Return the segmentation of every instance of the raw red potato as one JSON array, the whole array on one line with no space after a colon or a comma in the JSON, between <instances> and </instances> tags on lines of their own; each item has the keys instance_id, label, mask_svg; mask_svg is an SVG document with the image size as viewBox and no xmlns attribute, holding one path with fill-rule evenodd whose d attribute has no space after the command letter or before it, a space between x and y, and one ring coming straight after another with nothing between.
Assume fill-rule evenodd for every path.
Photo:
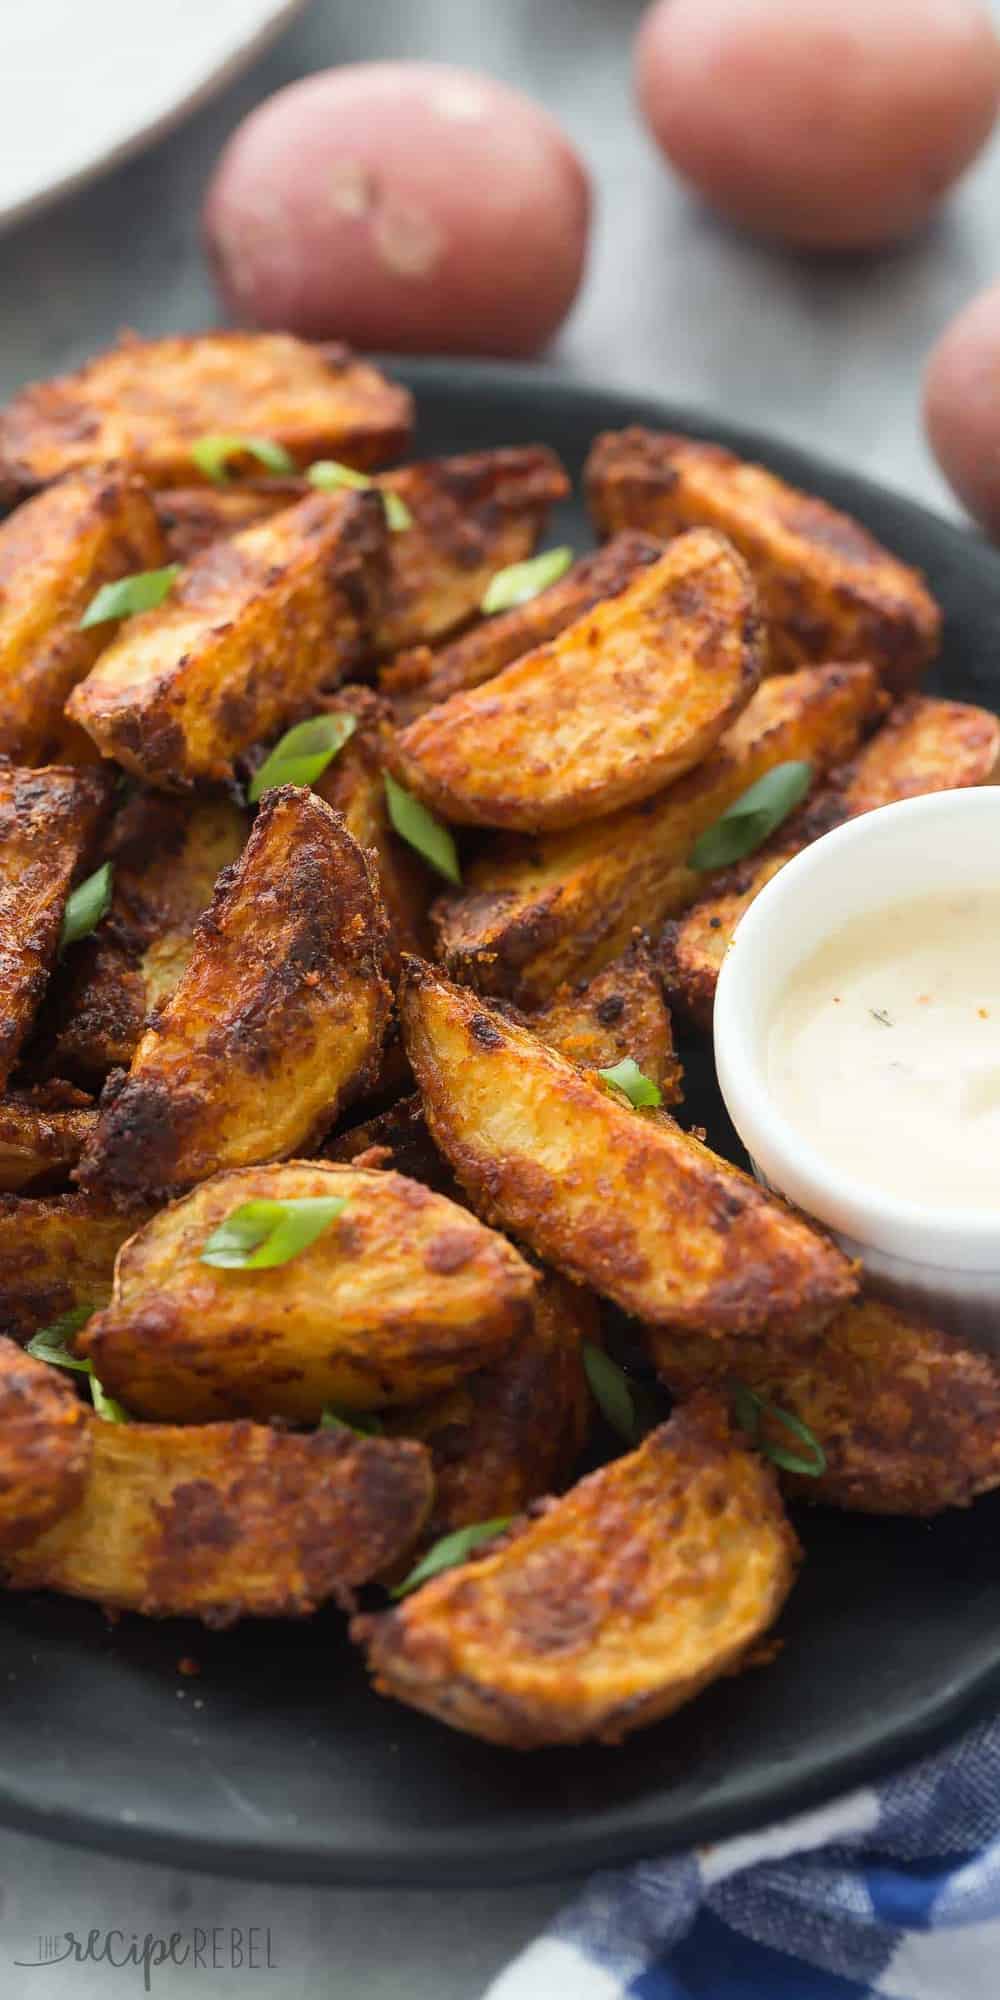
<instances>
[{"instance_id":1,"label":"raw red potato","mask_svg":"<svg viewBox=\"0 0 1000 2000\"><path fill-rule=\"evenodd\" d=\"M1000 535L1000 282L974 298L950 324L931 353L925 380L924 403L927 432L940 466L964 505L994 537Z\"/></svg>"}]
</instances>

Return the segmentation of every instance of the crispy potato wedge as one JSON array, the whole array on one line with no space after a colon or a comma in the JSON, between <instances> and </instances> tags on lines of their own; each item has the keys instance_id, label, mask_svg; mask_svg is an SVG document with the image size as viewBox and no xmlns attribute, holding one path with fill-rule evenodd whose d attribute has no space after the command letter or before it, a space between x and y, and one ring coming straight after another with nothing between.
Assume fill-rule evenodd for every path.
<instances>
[{"instance_id":1,"label":"crispy potato wedge","mask_svg":"<svg viewBox=\"0 0 1000 2000\"><path fill-rule=\"evenodd\" d=\"M650 796L701 762L756 689L760 677L761 651L754 589L745 564L722 538L706 530L677 538L655 564L640 570L624 589L563 630L557 639L517 660L481 687L454 695L390 739L389 758L399 779L433 810L452 822L536 831L578 825Z\"/></svg>"},{"instance_id":2,"label":"crispy potato wedge","mask_svg":"<svg viewBox=\"0 0 1000 2000\"><path fill-rule=\"evenodd\" d=\"M780 1473L790 1492L846 1509L875 1514L932 1515L1000 1486L1000 1364L989 1355L967 1347L958 1338L875 1299L865 1297L843 1310L819 1335L789 1337L766 1332L750 1341L693 1337L662 1328L646 1330L647 1349L665 1384L681 1398L707 1385L724 1394L737 1380L807 1424L826 1454L826 1471L819 1477ZM764 1414L762 1434L785 1451L802 1453L802 1445L779 1420Z\"/></svg>"},{"instance_id":3,"label":"crispy potato wedge","mask_svg":"<svg viewBox=\"0 0 1000 2000\"><path fill-rule=\"evenodd\" d=\"M717 444L634 428L596 438L584 471L588 503L598 528L605 536L632 527L666 538L696 526L711 526L729 537L751 566L768 629L771 670L784 672L810 662L864 659L871 661L895 693L914 685L938 649L941 615L920 574L889 553L852 518L793 487L763 467L745 462Z\"/></svg>"},{"instance_id":4,"label":"crispy potato wedge","mask_svg":"<svg viewBox=\"0 0 1000 2000\"><path fill-rule=\"evenodd\" d=\"M129 335L70 375L24 386L0 414L0 498L10 502L84 466L123 460L155 487L200 483L203 475L191 456L191 445L208 434L264 437L283 446L302 467L324 454L365 469L394 457L407 442L412 425L412 397L338 343L314 346L286 334L225 330L146 341Z\"/></svg>"},{"instance_id":5,"label":"crispy potato wedge","mask_svg":"<svg viewBox=\"0 0 1000 2000\"><path fill-rule=\"evenodd\" d=\"M139 1043L128 1077L107 1102L75 1178L89 1191L129 1198L192 1184L222 1169L280 1158L319 1137L332 1123L341 1104L376 1073L392 996L381 974L385 921L369 861L330 808L310 791L288 786L267 792L242 857L219 880L210 908L198 924L188 968Z\"/></svg>"},{"instance_id":6,"label":"crispy potato wedge","mask_svg":"<svg viewBox=\"0 0 1000 2000\"><path fill-rule=\"evenodd\" d=\"M552 640L603 600L618 595L644 567L656 562L662 554L662 544L644 535L628 532L615 537L602 548L580 559L559 579L524 604L482 620L463 635L436 649L425 645L401 652L380 670L379 679L383 692L390 698L397 721L402 725L460 691L482 685L513 661Z\"/></svg>"},{"instance_id":7,"label":"crispy potato wedge","mask_svg":"<svg viewBox=\"0 0 1000 2000\"><path fill-rule=\"evenodd\" d=\"M884 702L873 667L835 664L766 680L703 765L652 799L590 825L533 839L512 834L496 841L465 872L463 889L439 898L431 910L441 956L457 977L481 990L511 998L524 1007L540 1007L562 983L588 977L626 948L637 925L656 931L666 918L689 904L707 880L690 867L688 858L695 841L748 787L773 766L790 759L811 759L818 774L851 753L862 730L879 716Z\"/></svg>"},{"instance_id":8,"label":"crispy potato wedge","mask_svg":"<svg viewBox=\"0 0 1000 2000\"><path fill-rule=\"evenodd\" d=\"M366 652L385 559L385 532L379 500L371 493L317 493L229 540L211 545L178 579L161 606L130 618L71 696L66 711L89 733L101 752L152 784L181 789L194 780L224 781L232 777L236 758L255 744L276 737L288 722L314 709L322 689L335 686Z\"/></svg>"},{"instance_id":9,"label":"crispy potato wedge","mask_svg":"<svg viewBox=\"0 0 1000 2000\"><path fill-rule=\"evenodd\" d=\"M24 765L95 760L95 747L63 714L65 701L77 682L86 675L115 628L108 624L81 629L80 620L100 586L130 573L156 568L165 561L163 541L149 494L142 481L123 472L94 470L73 475L20 507L0 527L0 754Z\"/></svg>"},{"instance_id":10,"label":"crispy potato wedge","mask_svg":"<svg viewBox=\"0 0 1000 2000\"><path fill-rule=\"evenodd\" d=\"M435 1146L428 1130L419 1094L399 1098L388 1108L352 1127L331 1137L323 1146L324 1157L336 1162L363 1167L391 1167L397 1172L455 1200L465 1201L450 1166Z\"/></svg>"},{"instance_id":11,"label":"crispy potato wedge","mask_svg":"<svg viewBox=\"0 0 1000 2000\"><path fill-rule=\"evenodd\" d=\"M316 1161L289 1163L218 1176L166 1210L130 1239L117 1261L111 1306L91 1320L77 1342L107 1388L138 1416L169 1421L207 1421L221 1415L318 1421L325 1406L362 1410L419 1399L494 1359L530 1326L537 1276L511 1245L457 1205L398 1174ZM320 1198L342 1199L348 1206L311 1246L280 1267L246 1271L216 1268L199 1260L205 1243L228 1215L248 1201Z\"/></svg>"},{"instance_id":12,"label":"crispy potato wedge","mask_svg":"<svg viewBox=\"0 0 1000 2000\"><path fill-rule=\"evenodd\" d=\"M718 974L738 921L764 887L795 854L840 823L888 803L924 793L987 783L993 775L1000 746L1000 719L974 706L913 695L900 703L872 739L755 854L716 877L711 893L694 903L683 916L667 924L658 947L658 962L672 1005L702 1030L710 1029Z\"/></svg>"},{"instance_id":13,"label":"crispy potato wedge","mask_svg":"<svg viewBox=\"0 0 1000 2000\"><path fill-rule=\"evenodd\" d=\"M5 1084L29 1032L57 955L65 903L76 876L84 874L101 820L114 790L107 773L55 767L27 770L0 764L0 1090Z\"/></svg>"},{"instance_id":14,"label":"crispy potato wedge","mask_svg":"<svg viewBox=\"0 0 1000 2000\"><path fill-rule=\"evenodd\" d=\"M711 1333L821 1326L858 1289L851 1264L831 1242L661 1112L640 1113L521 1028L425 963L405 961L399 1006L408 1053L419 1086L429 1129L477 1211L518 1238L556 1268L647 1321Z\"/></svg>"},{"instance_id":15,"label":"crispy potato wedge","mask_svg":"<svg viewBox=\"0 0 1000 2000\"><path fill-rule=\"evenodd\" d=\"M476 1736L521 1749L593 1739L610 1743L677 1710L716 1678L735 1671L779 1613L794 1580L800 1553L769 1468L730 1433L722 1405L704 1396L681 1409L635 1451L602 1467L462 1565L430 1581L390 1611L353 1620L352 1636L364 1648L376 1688Z\"/></svg>"},{"instance_id":16,"label":"crispy potato wedge","mask_svg":"<svg viewBox=\"0 0 1000 2000\"><path fill-rule=\"evenodd\" d=\"M64 1186L97 1126L99 1115L86 1094L55 1082L22 1091L12 1091L0 1097L0 1194L16 1194L27 1189L36 1192Z\"/></svg>"},{"instance_id":17,"label":"crispy potato wedge","mask_svg":"<svg viewBox=\"0 0 1000 2000\"><path fill-rule=\"evenodd\" d=\"M355 1436L344 1430L294 1435L245 1422L183 1427L110 1423L88 1416L91 1453L82 1498L47 1532L9 1554L3 1581L11 1589L50 1589L151 1616L192 1616L218 1628L245 1616L306 1617L329 1597L349 1606L353 1589L398 1560L418 1536L432 1501L432 1478L428 1454L419 1442Z\"/></svg>"},{"instance_id":18,"label":"crispy potato wedge","mask_svg":"<svg viewBox=\"0 0 1000 2000\"><path fill-rule=\"evenodd\" d=\"M504 1013L535 1033L546 1044L582 1068L610 1069L629 1056L644 1074L659 1087L664 1105L678 1103L683 1097L683 1072L674 1048L670 1014L647 947L640 942L585 983L559 988L544 1007L530 1014L503 1003Z\"/></svg>"},{"instance_id":19,"label":"crispy potato wedge","mask_svg":"<svg viewBox=\"0 0 1000 2000\"><path fill-rule=\"evenodd\" d=\"M64 1375L47 1364L23 1353L11 1340L0 1336L0 1559L39 1536L77 1506L85 1489L91 1452L91 1430L87 1410Z\"/></svg>"},{"instance_id":20,"label":"crispy potato wedge","mask_svg":"<svg viewBox=\"0 0 1000 2000\"><path fill-rule=\"evenodd\" d=\"M80 1194L43 1198L0 1197L0 1331L21 1343L71 1309L81 1307L95 1310L110 1300L115 1257L124 1240L147 1219L148 1210L124 1213Z\"/></svg>"},{"instance_id":21,"label":"crispy potato wedge","mask_svg":"<svg viewBox=\"0 0 1000 2000\"><path fill-rule=\"evenodd\" d=\"M227 486L184 486L155 491L152 496L169 560L188 565L216 541L226 540L304 498L311 489L302 479L272 479L265 480L243 479Z\"/></svg>"},{"instance_id":22,"label":"crispy potato wedge","mask_svg":"<svg viewBox=\"0 0 1000 2000\"><path fill-rule=\"evenodd\" d=\"M390 713L388 704L367 687L351 685L319 703L317 712L354 714L357 726L353 735L316 781L314 789L342 817L352 837L373 856L389 924L386 960L387 975L394 984L401 950L423 952L430 941L429 911L434 879L412 848L394 833L389 819L384 782L383 740Z\"/></svg>"}]
</instances>

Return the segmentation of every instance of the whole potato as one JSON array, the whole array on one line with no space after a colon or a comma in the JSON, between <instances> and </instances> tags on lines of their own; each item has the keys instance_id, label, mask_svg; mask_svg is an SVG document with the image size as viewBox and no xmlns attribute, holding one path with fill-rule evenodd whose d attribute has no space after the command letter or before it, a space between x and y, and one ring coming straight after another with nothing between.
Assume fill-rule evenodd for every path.
<instances>
[{"instance_id":1,"label":"whole potato","mask_svg":"<svg viewBox=\"0 0 1000 2000\"><path fill-rule=\"evenodd\" d=\"M981 0L658 0L645 17L635 45L635 77L640 106L657 142L675 168L725 215L754 229L808 247L835 249L870 247L914 231L981 148L992 127L1000 97L1000 43Z\"/></svg>"},{"instance_id":2,"label":"whole potato","mask_svg":"<svg viewBox=\"0 0 1000 2000\"><path fill-rule=\"evenodd\" d=\"M929 438L942 470L967 508L995 536L1000 537L1000 282L973 299L950 324L931 353L925 378L924 411Z\"/></svg>"},{"instance_id":3,"label":"whole potato","mask_svg":"<svg viewBox=\"0 0 1000 2000\"><path fill-rule=\"evenodd\" d=\"M237 130L222 155L207 196L204 221L209 249L226 302L245 321L315 337L340 336L361 347L527 355L555 332L574 299L584 266L590 205L587 174L567 138L546 112L523 95L481 74L431 63L383 62L334 69L291 84L255 110Z\"/></svg>"}]
</instances>

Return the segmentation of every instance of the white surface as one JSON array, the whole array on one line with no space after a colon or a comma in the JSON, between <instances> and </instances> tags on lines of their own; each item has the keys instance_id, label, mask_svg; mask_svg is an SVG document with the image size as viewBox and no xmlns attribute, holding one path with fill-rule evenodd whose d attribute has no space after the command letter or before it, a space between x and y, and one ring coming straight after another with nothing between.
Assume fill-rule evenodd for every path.
<instances>
[{"instance_id":1,"label":"white surface","mask_svg":"<svg viewBox=\"0 0 1000 2000\"><path fill-rule=\"evenodd\" d=\"M184 112L237 72L306 0L160 0L4 0L0 15L0 225L14 220L125 156L148 139L168 129Z\"/></svg>"}]
</instances>

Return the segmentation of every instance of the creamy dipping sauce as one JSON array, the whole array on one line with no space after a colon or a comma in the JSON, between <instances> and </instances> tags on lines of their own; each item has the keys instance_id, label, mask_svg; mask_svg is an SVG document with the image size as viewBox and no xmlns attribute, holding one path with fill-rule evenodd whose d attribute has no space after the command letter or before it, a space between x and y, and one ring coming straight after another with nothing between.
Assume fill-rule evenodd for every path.
<instances>
[{"instance_id":1,"label":"creamy dipping sauce","mask_svg":"<svg viewBox=\"0 0 1000 2000\"><path fill-rule=\"evenodd\" d=\"M798 967L778 999L766 1044L766 1074L774 1105L829 1164L884 1192L937 1207L1000 1209L1000 888L915 898L854 919L836 931Z\"/></svg>"}]
</instances>

